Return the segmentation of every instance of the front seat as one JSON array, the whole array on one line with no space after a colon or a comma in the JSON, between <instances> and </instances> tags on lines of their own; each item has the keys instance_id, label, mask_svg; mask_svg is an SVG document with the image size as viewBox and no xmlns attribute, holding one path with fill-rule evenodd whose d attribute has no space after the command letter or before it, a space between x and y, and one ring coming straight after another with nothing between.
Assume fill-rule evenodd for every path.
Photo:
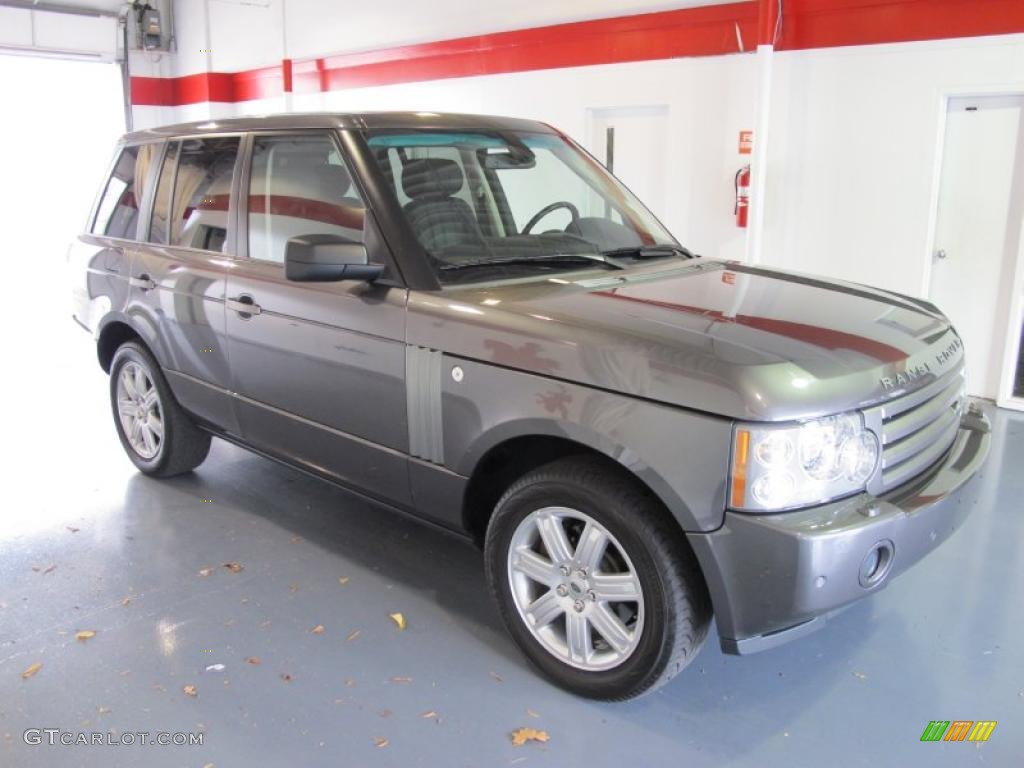
<instances>
[{"instance_id":1,"label":"front seat","mask_svg":"<svg viewBox=\"0 0 1024 768\"><path fill-rule=\"evenodd\" d=\"M456 161L438 158L423 158L407 161L402 170L402 184L405 194L412 200L403 207L408 219L422 245L432 254L440 254L447 248L458 245L482 245L483 238L471 208L465 201L454 196L463 186L463 172Z\"/></svg>"}]
</instances>

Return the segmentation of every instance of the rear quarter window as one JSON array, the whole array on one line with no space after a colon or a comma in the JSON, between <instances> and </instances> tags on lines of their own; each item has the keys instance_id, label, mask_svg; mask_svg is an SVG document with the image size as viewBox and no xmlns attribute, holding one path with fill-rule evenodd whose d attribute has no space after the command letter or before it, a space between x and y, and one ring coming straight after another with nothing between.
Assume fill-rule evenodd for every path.
<instances>
[{"instance_id":1,"label":"rear quarter window","mask_svg":"<svg viewBox=\"0 0 1024 768\"><path fill-rule=\"evenodd\" d=\"M124 148L119 155L104 189L91 230L92 234L129 239L136 238L141 203L145 198L147 180L150 176L149 172L158 149L158 144L146 144Z\"/></svg>"}]
</instances>

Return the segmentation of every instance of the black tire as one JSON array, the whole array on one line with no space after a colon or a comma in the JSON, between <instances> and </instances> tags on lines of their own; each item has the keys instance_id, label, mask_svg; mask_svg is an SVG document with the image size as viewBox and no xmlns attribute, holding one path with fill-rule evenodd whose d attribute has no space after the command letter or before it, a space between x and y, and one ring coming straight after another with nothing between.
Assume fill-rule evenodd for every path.
<instances>
[{"instance_id":1,"label":"black tire","mask_svg":"<svg viewBox=\"0 0 1024 768\"><path fill-rule=\"evenodd\" d=\"M129 458L141 472L156 477L169 477L191 471L204 461L210 450L211 436L198 428L189 416L176 401L158 364L149 351L138 342L126 342L117 349L112 361L110 371L110 397L115 426L122 445ZM155 455L147 458L139 453L132 445L126 434L119 414L117 382L123 368L131 362L142 368L157 390L164 431Z\"/></svg>"},{"instance_id":2,"label":"black tire","mask_svg":"<svg viewBox=\"0 0 1024 768\"><path fill-rule=\"evenodd\" d=\"M593 699L622 700L633 698L659 687L683 670L698 654L710 625L711 607L707 589L696 560L683 535L658 501L630 475L599 459L581 456L561 459L530 472L513 484L499 501L484 539L487 580L508 631L531 662L551 681L570 692ZM514 533L521 522L535 510L558 505L583 512L605 527L628 557L643 590L644 625L634 650L617 667L596 671L578 669L556 656L536 639L517 608L508 573L508 555Z\"/></svg>"}]
</instances>

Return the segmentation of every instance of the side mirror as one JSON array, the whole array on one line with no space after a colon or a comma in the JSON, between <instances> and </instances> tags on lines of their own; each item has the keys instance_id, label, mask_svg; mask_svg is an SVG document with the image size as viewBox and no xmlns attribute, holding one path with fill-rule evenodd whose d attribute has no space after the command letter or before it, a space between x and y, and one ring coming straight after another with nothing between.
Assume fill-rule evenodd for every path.
<instances>
[{"instance_id":1,"label":"side mirror","mask_svg":"<svg viewBox=\"0 0 1024 768\"><path fill-rule=\"evenodd\" d=\"M287 279L300 282L330 282L344 280L374 281L382 275L385 267L375 264L369 264L367 251L364 245L336 235L326 234L314 234L290 238L285 248L285 274Z\"/></svg>"}]
</instances>

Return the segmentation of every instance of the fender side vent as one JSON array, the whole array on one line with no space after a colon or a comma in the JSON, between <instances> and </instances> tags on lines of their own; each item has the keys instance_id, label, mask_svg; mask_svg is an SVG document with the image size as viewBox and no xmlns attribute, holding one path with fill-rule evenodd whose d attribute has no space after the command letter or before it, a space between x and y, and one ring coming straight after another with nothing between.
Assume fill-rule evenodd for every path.
<instances>
[{"instance_id":1,"label":"fender side vent","mask_svg":"<svg viewBox=\"0 0 1024 768\"><path fill-rule=\"evenodd\" d=\"M406 359L407 414L409 434L409 451L411 455L433 463L444 464L441 397L442 352L415 346L406 346Z\"/></svg>"}]
</instances>

